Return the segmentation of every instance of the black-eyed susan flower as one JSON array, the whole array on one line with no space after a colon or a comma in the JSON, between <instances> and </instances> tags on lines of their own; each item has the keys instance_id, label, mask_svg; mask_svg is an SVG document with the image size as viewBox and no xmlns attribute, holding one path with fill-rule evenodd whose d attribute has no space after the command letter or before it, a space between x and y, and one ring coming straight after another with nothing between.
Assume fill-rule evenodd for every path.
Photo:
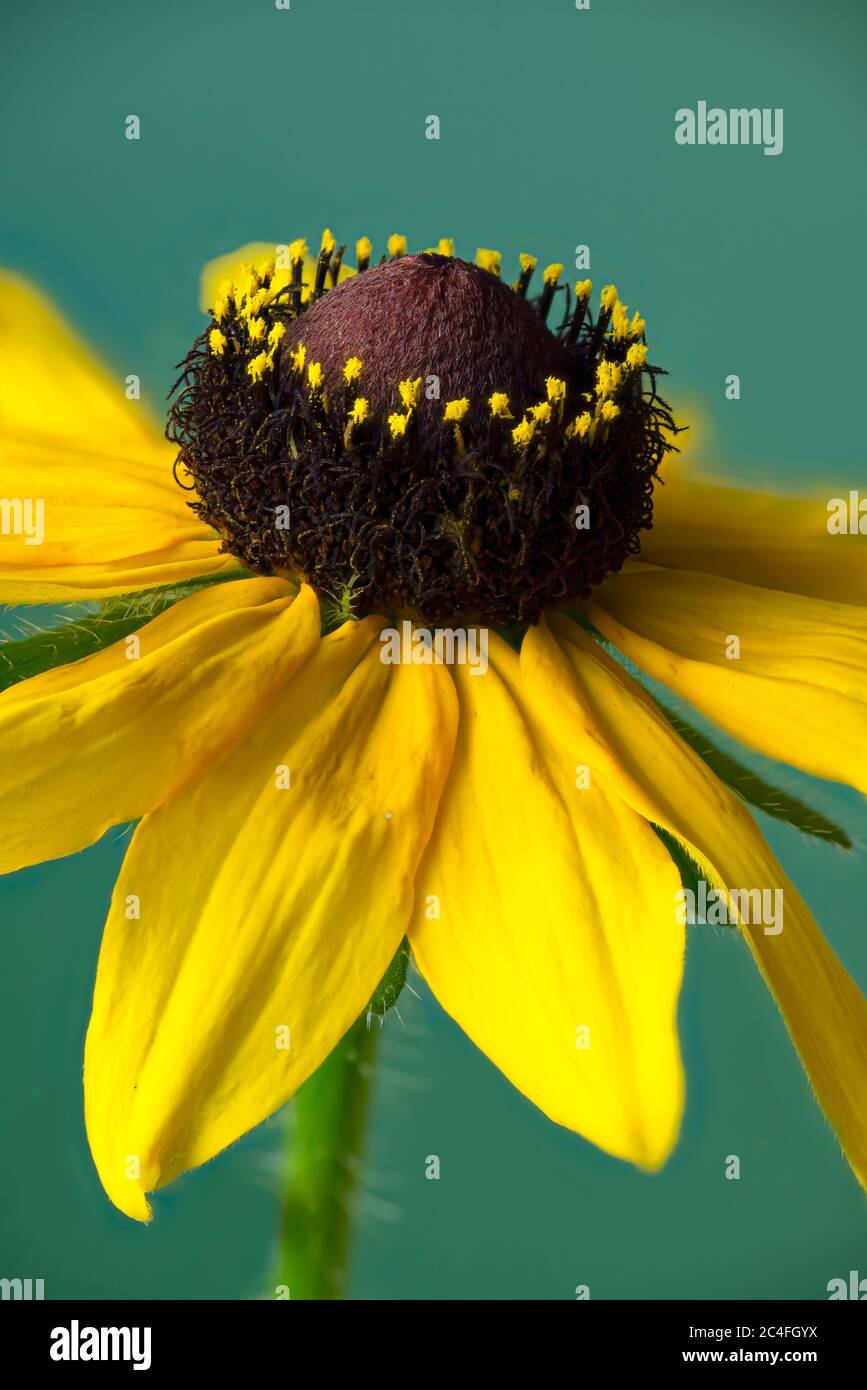
<instances>
[{"instance_id":1,"label":"black-eyed susan flower","mask_svg":"<svg viewBox=\"0 0 867 1390\"><path fill-rule=\"evenodd\" d=\"M533 300L534 257L524 255L511 285L496 252L459 261L450 242L417 256L396 236L378 265L368 238L358 240L356 274L329 232L312 258L301 240L222 267L208 293L209 323L185 360L170 412L171 449L159 442L36 294L7 278L0 299L2 496L45 500L44 544L2 536L0 598L18 604L152 594L156 614L113 643L93 625L94 653L10 685L0 697L3 872L80 850L117 822L138 820L105 927L85 1056L85 1113L92 1152L107 1194L131 1218L148 1218L147 1193L213 1156L286 1102L360 1015L406 934L430 989L473 1040L546 1115L622 1159L656 1169L675 1145L685 1095L675 1018L685 945L678 864L690 860L713 886L739 896L739 927L780 1007L816 1094L862 1184L867 1180L867 1008L761 836L730 771L611 655L613 647L754 749L817 775L867 789L867 571L861 551L827 535L822 507L699 482L669 458L677 434L645 342L645 322L607 285L594 315L590 281L564 286L562 265L548 266ZM383 629L404 623L489 634L487 669L433 660L434 645L421 640L409 661L382 661ZM782 930L749 911L752 892L784 892ZM836 833L805 813L805 828Z\"/></svg>"}]
</instances>

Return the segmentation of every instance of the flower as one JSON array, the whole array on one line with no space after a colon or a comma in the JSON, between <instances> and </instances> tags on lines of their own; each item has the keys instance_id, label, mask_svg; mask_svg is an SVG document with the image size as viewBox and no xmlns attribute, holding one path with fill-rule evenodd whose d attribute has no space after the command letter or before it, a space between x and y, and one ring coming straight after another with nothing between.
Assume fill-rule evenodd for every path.
<instances>
[{"instance_id":1,"label":"flower","mask_svg":"<svg viewBox=\"0 0 867 1390\"><path fill-rule=\"evenodd\" d=\"M610 322L616 290L594 321L583 292L556 335L545 325L562 267L547 267L539 300L525 298L536 261L524 256L516 284L439 252L414 258L395 237L391 261L370 269L371 243L359 241L361 275L352 275L329 232L315 261L302 244L248 250L246 268L214 267L218 311L182 366L167 448L32 288L9 276L0 280L0 489L11 521L15 498L44 501L44 541L33 545L7 526L0 540L0 600L51 604L155 592L164 610L89 655L9 686L0 696L1 872L79 851L120 821L139 820L115 889L101 949L85 1055L85 1117L93 1157L109 1198L133 1219L149 1219L148 1193L216 1154L287 1101L362 1012L405 935L431 991L480 1048L545 1114L618 1157L654 1170L676 1144L685 1094L675 1019L685 945L679 860L688 855L708 882L738 894L739 928L782 1012L816 1095L861 1183L867 1183L867 1007L720 766L611 653L612 647L762 754L867 791L867 571L860 551L829 537L821 504L744 492L699 479L670 457L675 423L656 392L657 371ZM487 671L430 657L383 662L383 624L406 616L489 636ZM784 893L785 927L768 929L749 909L751 891ZM243 311L252 296L271 350L261 372ZM331 594L348 620L323 635L320 600ZM596 415L599 364L609 395ZM437 304L461 330L445 335Z\"/></svg>"}]
</instances>

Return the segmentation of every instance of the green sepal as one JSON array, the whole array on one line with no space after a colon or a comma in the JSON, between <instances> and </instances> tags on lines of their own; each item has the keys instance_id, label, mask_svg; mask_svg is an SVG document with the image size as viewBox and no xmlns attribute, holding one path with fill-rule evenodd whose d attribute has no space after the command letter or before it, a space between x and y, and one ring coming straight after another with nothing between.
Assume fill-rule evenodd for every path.
<instances>
[{"instance_id":1,"label":"green sepal","mask_svg":"<svg viewBox=\"0 0 867 1390\"><path fill-rule=\"evenodd\" d=\"M370 1001L367 1014L382 1019L390 1008L394 1007L405 985L407 970L410 958L410 949L408 941L404 938L397 950L393 959Z\"/></svg>"},{"instance_id":2,"label":"green sepal","mask_svg":"<svg viewBox=\"0 0 867 1390\"><path fill-rule=\"evenodd\" d=\"M698 897L698 883L705 878L705 873L686 848L676 837L659 825L651 822L651 827L667 849L680 875L682 887Z\"/></svg>"},{"instance_id":3,"label":"green sepal","mask_svg":"<svg viewBox=\"0 0 867 1390\"><path fill-rule=\"evenodd\" d=\"M675 732L695 751L717 776L743 800L769 816L791 825L804 833L848 849L852 847L852 840L841 827L800 800L764 779L714 744L707 735L670 710L655 697L660 710Z\"/></svg>"},{"instance_id":4,"label":"green sepal","mask_svg":"<svg viewBox=\"0 0 867 1390\"><path fill-rule=\"evenodd\" d=\"M57 625L20 639L0 639L0 691L50 669L71 663L93 654L120 640L178 602L203 588L245 577L245 572L228 575L207 576L168 586L155 587L132 594L113 597L101 602L96 612L68 618Z\"/></svg>"},{"instance_id":5,"label":"green sepal","mask_svg":"<svg viewBox=\"0 0 867 1390\"><path fill-rule=\"evenodd\" d=\"M852 841L844 829L799 799L763 778L716 745L708 735L668 708L655 692L648 689L646 675L584 618L582 625L606 652L643 686L671 727L723 782L744 801L770 817L791 825L804 833L847 849L852 848ZM579 622L578 615L571 611L569 615Z\"/></svg>"}]
</instances>

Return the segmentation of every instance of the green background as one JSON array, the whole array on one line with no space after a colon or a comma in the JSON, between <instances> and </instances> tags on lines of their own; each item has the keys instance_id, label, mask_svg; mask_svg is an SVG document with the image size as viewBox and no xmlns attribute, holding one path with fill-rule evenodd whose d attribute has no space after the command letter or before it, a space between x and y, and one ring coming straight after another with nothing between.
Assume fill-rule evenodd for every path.
<instances>
[{"instance_id":1,"label":"green background","mask_svg":"<svg viewBox=\"0 0 867 1390\"><path fill-rule=\"evenodd\" d=\"M675 400L699 405L714 427L707 457L734 479L830 494L863 483L864 262L865 6L788 0L597 0L583 13L570 0L296 1L283 13L270 0L44 3L3 14L1 260L39 281L122 379L134 371L157 411L176 362L198 329L197 282L201 263L250 239L315 241L326 223L342 241L403 231L417 250L448 234L470 258L478 245L503 249L508 274L522 249L569 264L576 244L590 244L595 285L611 280L647 317L654 358L672 370ZM828 1279L867 1267L864 1200L811 1096L781 1022L740 940L723 929L691 928L681 1022L690 1094L681 1143L663 1174L647 1178L547 1123L443 1016L419 978L386 1024L349 1291L356 1298L567 1299L585 1282L594 1298L824 1297ZM44 1277L48 1297L259 1297L273 1250L283 1116L157 1197L153 1226L140 1229L109 1207L88 1158L81 1116L81 1052L102 920L125 842L115 831L89 852L0 881L3 927L0 1014L0 1276ZM775 768L778 777L845 823L860 847L843 854L769 825L771 842L851 971L867 985L865 808L856 795ZM785 108L785 152L775 159L754 148L679 148L673 138L675 109L698 103ZM726 373L742 376L742 400L723 400ZM440 143L423 138L426 115L442 118ZM424 1179L426 1155L441 1156L441 1181ZM128 113L143 122L138 144L123 138ZM739 1154L742 1180L725 1180L724 1159Z\"/></svg>"}]
</instances>

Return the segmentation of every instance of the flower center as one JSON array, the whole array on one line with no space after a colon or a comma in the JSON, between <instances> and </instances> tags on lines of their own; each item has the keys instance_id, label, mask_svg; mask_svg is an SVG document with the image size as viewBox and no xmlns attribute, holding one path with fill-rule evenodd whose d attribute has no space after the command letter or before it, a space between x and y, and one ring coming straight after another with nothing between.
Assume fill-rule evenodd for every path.
<instances>
[{"instance_id":1,"label":"flower center","mask_svg":"<svg viewBox=\"0 0 867 1390\"><path fill-rule=\"evenodd\" d=\"M546 322L563 268L548 267L538 299L525 298L535 262L525 256L516 286L505 285L490 252L486 268L438 253L398 257L337 283L340 254L327 233L317 265L304 276L303 243L292 243L287 271L270 263L225 286L206 330L186 359L169 418L169 433L198 492L193 508L222 535L225 547L256 573L302 577L346 615L405 613L428 623L475 623L503 627L537 622L545 608L583 596L639 549L639 532L651 524L653 481L675 425L655 388L657 369L648 366L641 319L629 318L613 287L606 287L597 319L589 313L590 281L578 283L555 333Z\"/></svg>"}]
</instances>

